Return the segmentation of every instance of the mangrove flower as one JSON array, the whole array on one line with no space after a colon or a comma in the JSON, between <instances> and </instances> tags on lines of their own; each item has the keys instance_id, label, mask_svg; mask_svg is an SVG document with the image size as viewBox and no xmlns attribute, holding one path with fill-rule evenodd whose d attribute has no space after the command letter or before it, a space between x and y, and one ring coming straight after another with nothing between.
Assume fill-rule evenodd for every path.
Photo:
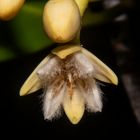
<instances>
[{"instance_id":1,"label":"mangrove flower","mask_svg":"<svg viewBox=\"0 0 140 140\"><path fill-rule=\"evenodd\" d=\"M83 48L80 44L79 38L81 26L81 19L88 4L89 0L49 0L45 6L43 14L43 22L45 30L49 37L54 41L58 43L66 43L54 49L51 52L36 68L25 82L20 91L21 96L29 94L43 88L44 92L42 97L43 103L43 109L44 119L51 120L61 115L62 108L64 109L65 113L69 119L73 124L77 124L81 119L84 113L85 108L86 109L91 112L102 112L102 93L97 82L97 80L117 85L118 81L117 77L112 70L108 67L95 56L87 50Z\"/></svg>"},{"instance_id":2,"label":"mangrove flower","mask_svg":"<svg viewBox=\"0 0 140 140\"><path fill-rule=\"evenodd\" d=\"M77 124L81 119L84 113L85 108L86 109L91 112L102 112L102 93L98 84L97 80L117 85L118 81L117 77L112 70L108 67L95 56L87 50L82 47L79 42L79 38L81 26L81 19L88 4L89 0L49 0L46 4L44 9L43 16L43 22L45 31L52 40L57 43L65 43L65 45L60 46L51 51L51 52L36 68L25 82L20 91L21 96L29 94L43 88L44 92L42 97L43 103L43 110L44 118L50 120L57 117L61 115L61 111L63 107L66 114L69 119L73 124ZM0 19L5 20L9 20L16 15L23 5L25 0L0 0Z\"/></svg>"},{"instance_id":3,"label":"mangrove flower","mask_svg":"<svg viewBox=\"0 0 140 140\"><path fill-rule=\"evenodd\" d=\"M101 112L102 108L102 94L100 89L97 83L97 80L110 83L117 85L118 81L116 76L113 71L102 62L98 58L78 44L66 44L68 45L61 46L53 50L37 67L29 77L26 81L21 89L20 94L21 96L29 94L38 90L42 87L44 89L43 102L43 108L44 118L50 120L61 115L61 108L63 107L66 114L70 121L74 124L78 123L82 117L85 109L91 112Z\"/></svg>"}]
</instances>

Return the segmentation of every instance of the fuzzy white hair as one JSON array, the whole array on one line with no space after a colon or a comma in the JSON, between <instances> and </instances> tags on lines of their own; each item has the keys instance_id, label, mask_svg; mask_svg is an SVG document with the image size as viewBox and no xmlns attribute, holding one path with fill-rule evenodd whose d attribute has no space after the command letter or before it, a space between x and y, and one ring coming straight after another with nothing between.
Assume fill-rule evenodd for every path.
<instances>
[{"instance_id":1,"label":"fuzzy white hair","mask_svg":"<svg viewBox=\"0 0 140 140\"><path fill-rule=\"evenodd\" d=\"M89 111L95 112L100 111L102 110L102 106L101 91L96 82L94 78L96 71L94 66L88 58L82 53L80 51L69 56L64 59L60 59L59 57L55 56L54 56L49 60L47 64L40 69L39 69L37 73L41 81L43 88L44 88L43 105L44 118L50 120L55 117L60 115L62 103L64 99L65 94L69 94L67 92L69 87L68 86L69 82L72 86L72 88L76 87L81 92L81 96L83 96L85 103L86 109ZM71 75L71 78L69 78L69 75Z\"/></svg>"}]
</instances>

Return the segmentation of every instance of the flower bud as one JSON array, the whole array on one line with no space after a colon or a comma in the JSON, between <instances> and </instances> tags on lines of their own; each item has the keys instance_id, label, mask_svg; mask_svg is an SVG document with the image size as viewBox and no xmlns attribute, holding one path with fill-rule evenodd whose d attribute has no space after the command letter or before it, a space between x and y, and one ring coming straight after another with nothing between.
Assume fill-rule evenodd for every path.
<instances>
[{"instance_id":1,"label":"flower bud","mask_svg":"<svg viewBox=\"0 0 140 140\"><path fill-rule=\"evenodd\" d=\"M46 5L45 4L43 19L44 26L45 30L50 38L54 41L58 43L66 43L66 42L70 41L75 38L77 34L80 29L80 23L81 21L79 9L75 1L73 0L51 0L49 1L48 1Z\"/></svg>"},{"instance_id":2,"label":"flower bud","mask_svg":"<svg viewBox=\"0 0 140 140\"><path fill-rule=\"evenodd\" d=\"M23 5L25 0L0 0L0 19L5 20L9 20L14 17Z\"/></svg>"}]
</instances>

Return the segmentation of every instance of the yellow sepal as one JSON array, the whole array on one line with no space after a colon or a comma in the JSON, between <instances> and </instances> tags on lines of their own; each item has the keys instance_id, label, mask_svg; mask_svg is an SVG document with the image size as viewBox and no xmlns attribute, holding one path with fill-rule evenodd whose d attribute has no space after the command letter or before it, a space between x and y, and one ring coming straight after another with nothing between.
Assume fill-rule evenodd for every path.
<instances>
[{"instance_id":1,"label":"yellow sepal","mask_svg":"<svg viewBox=\"0 0 140 140\"><path fill-rule=\"evenodd\" d=\"M40 79L39 79L37 75L37 71L46 64L48 60L52 57L52 54L49 54L48 56L44 58L41 62L31 74L28 78L23 85L20 90L20 96L22 96L27 95L36 91L40 89L41 87Z\"/></svg>"},{"instance_id":2,"label":"yellow sepal","mask_svg":"<svg viewBox=\"0 0 140 140\"><path fill-rule=\"evenodd\" d=\"M85 48L81 47L81 52L87 56L92 62L95 66L96 73L95 74L95 78L101 81L114 84L117 85L118 83L118 79L115 73L106 65L93 54L87 50Z\"/></svg>"},{"instance_id":3,"label":"yellow sepal","mask_svg":"<svg viewBox=\"0 0 140 140\"><path fill-rule=\"evenodd\" d=\"M56 48L51 51L53 55L54 54L56 55L60 58L63 59L67 57L69 55L81 50L80 44L65 44L67 45L60 46Z\"/></svg>"}]
</instances>

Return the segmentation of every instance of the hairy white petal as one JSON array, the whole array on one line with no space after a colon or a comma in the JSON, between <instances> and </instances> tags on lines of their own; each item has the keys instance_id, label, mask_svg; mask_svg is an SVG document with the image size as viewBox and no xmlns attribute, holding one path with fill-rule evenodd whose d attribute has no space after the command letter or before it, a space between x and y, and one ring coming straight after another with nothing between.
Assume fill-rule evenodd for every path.
<instances>
[{"instance_id":1,"label":"hairy white petal","mask_svg":"<svg viewBox=\"0 0 140 140\"><path fill-rule=\"evenodd\" d=\"M44 118L50 120L53 118L60 116L61 106L63 100L64 94L66 91L66 86L63 81L59 86L58 89L55 90L55 88L58 88L56 87L52 87L54 86L49 87L46 93L45 94L43 101L43 108ZM54 92L59 92L57 93Z\"/></svg>"},{"instance_id":2,"label":"hairy white petal","mask_svg":"<svg viewBox=\"0 0 140 140\"><path fill-rule=\"evenodd\" d=\"M54 57L50 58L48 62L42 67L37 71L37 73L42 80L45 76L47 79L52 79L50 78L54 77L61 72L61 67L60 63L61 63L60 59L56 56L52 56Z\"/></svg>"},{"instance_id":3,"label":"hairy white petal","mask_svg":"<svg viewBox=\"0 0 140 140\"><path fill-rule=\"evenodd\" d=\"M102 110L102 104L101 91L97 85L96 84L92 84L91 87L91 91L87 93L85 93L85 100L87 109L92 112L99 112L97 111L101 112Z\"/></svg>"},{"instance_id":4,"label":"hairy white petal","mask_svg":"<svg viewBox=\"0 0 140 140\"><path fill-rule=\"evenodd\" d=\"M75 58L76 63L75 61L76 65L76 67L80 72L81 70L81 77L82 75L83 74L89 74L94 72L94 68L92 64L93 63L90 63L89 59L83 54L80 52L77 53L76 52L74 56ZM81 68L83 69L80 69Z\"/></svg>"},{"instance_id":5,"label":"hairy white petal","mask_svg":"<svg viewBox=\"0 0 140 140\"><path fill-rule=\"evenodd\" d=\"M89 111L93 112L97 112L97 111L101 112L102 108L102 102L101 95L101 91L94 79L93 79L89 77L86 79L81 79L76 81L77 86L83 95L84 97L86 108Z\"/></svg>"},{"instance_id":6,"label":"hairy white petal","mask_svg":"<svg viewBox=\"0 0 140 140\"><path fill-rule=\"evenodd\" d=\"M67 63L65 65L66 69L70 71L72 73L73 77L80 78L84 78L82 77L86 78L88 76L93 76L95 71L94 68L94 67L87 57L85 56L87 55L85 55L80 52L77 52L73 54L70 58L66 60Z\"/></svg>"},{"instance_id":7,"label":"hairy white petal","mask_svg":"<svg viewBox=\"0 0 140 140\"><path fill-rule=\"evenodd\" d=\"M77 52L77 54L76 52L74 56L76 60L79 64L79 65L83 66L86 70L87 68L87 72L89 72L93 71L93 67L88 58L82 53L81 52Z\"/></svg>"}]
</instances>

